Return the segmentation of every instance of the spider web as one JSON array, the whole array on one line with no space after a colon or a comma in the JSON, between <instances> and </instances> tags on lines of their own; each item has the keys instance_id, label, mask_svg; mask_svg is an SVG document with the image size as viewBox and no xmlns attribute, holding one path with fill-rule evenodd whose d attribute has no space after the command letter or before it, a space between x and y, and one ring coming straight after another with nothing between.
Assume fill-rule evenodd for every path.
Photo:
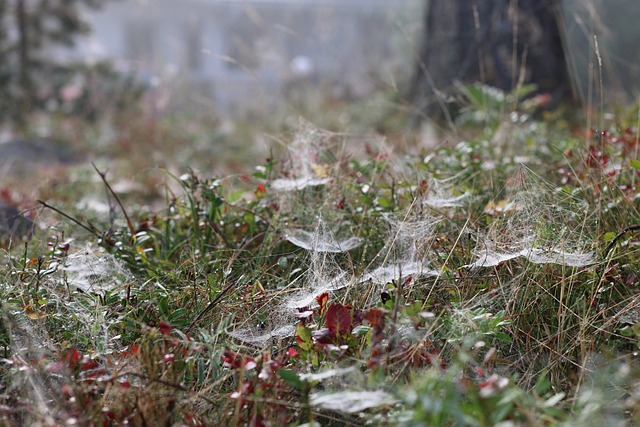
<instances>
[{"instance_id":1,"label":"spider web","mask_svg":"<svg viewBox=\"0 0 640 427\"><path fill-rule=\"evenodd\" d=\"M421 214L409 219L406 214L402 220L390 215L384 217L389 226L388 241L372 262L373 269L366 272L357 280L360 282L370 282L382 285L402 277L426 275L437 276L440 272L430 267L430 246L433 238L436 225L440 220L428 214Z\"/></svg>"},{"instance_id":2,"label":"spider web","mask_svg":"<svg viewBox=\"0 0 640 427\"><path fill-rule=\"evenodd\" d=\"M20 368L9 370L6 376L6 392L27 400L30 404L29 411L25 411L26 419L37 425L37 420L48 420L53 424L56 410L55 403L62 383L61 379L47 373L40 367L34 364L33 361L43 360L46 355L52 352L49 346L49 339L42 328L35 328L25 316L5 303L2 307L2 321L10 338L10 343L12 359L10 365L17 364Z\"/></svg>"},{"instance_id":3,"label":"spider web","mask_svg":"<svg viewBox=\"0 0 640 427\"><path fill-rule=\"evenodd\" d=\"M88 245L84 249L66 257L60 269L61 271L66 272L66 279L69 286L73 289L79 289L85 292L101 292L116 289L133 280L133 276L121 264L114 256L103 251L98 252Z\"/></svg>"},{"instance_id":4,"label":"spider web","mask_svg":"<svg viewBox=\"0 0 640 427\"><path fill-rule=\"evenodd\" d=\"M110 324L96 294L115 289L127 281L132 280L132 276L112 255L95 250L90 244L77 252L71 253L58 265L52 263L51 271L41 285L47 288L48 305L57 305L57 312L75 320L74 334L83 337L95 352L100 354L109 353L118 349L119 340L109 327ZM14 393L29 402L29 410L25 412L26 419L32 419L32 425L40 425L43 419L46 425L55 425L60 415L59 399L61 386L67 381L65 366L56 367L60 356L55 351L51 339L41 326L49 314L35 310L21 309L10 304L3 304L0 314L10 340L13 369L8 370L7 392Z\"/></svg>"},{"instance_id":5,"label":"spider web","mask_svg":"<svg viewBox=\"0 0 640 427\"><path fill-rule=\"evenodd\" d=\"M276 179L272 181L271 186L274 190L286 192L287 191L302 190L311 186L319 186L324 185L332 181L327 169L321 160L322 153L333 134L319 129L300 118L296 134L288 148L289 154L288 171L289 177Z\"/></svg>"},{"instance_id":6,"label":"spider web","mask_svg":"<svg viewBox=\"0 0 640 427\"><path fill-rule=\"evenodd\" d=\"M535 264L559 264L574 267L586 266L598 262L595 254L590 248L590 240L587 234L590 212L588 204L579 198L552 187L549 183L526 167L522 166L518 172L509 180L506 198L497 202L491 202L485 208L485 213L491 215L494 219L486 234L479 234L479 242L475 251L477 260L467 266L471 268L491 267L511 259L523 257Z\"/></svg>"},{"instance_id":7,"label":"spider web","mask_svg":"<svg viewBox=\"0 0 640 427\"><path fill-rule=\"evenodd\" d=\"M346 252L358 247L363 243L363 239L355 237L349 237L339 240L336 239L333 233L327 230L325 222L319 218L317 222L318 223L316 231L312 233L301 229L286 229L284 233L285 239L299 247L311 251L337 253ZM322 232L318 228L324 229Z\"/></svg>"}]
</instances>

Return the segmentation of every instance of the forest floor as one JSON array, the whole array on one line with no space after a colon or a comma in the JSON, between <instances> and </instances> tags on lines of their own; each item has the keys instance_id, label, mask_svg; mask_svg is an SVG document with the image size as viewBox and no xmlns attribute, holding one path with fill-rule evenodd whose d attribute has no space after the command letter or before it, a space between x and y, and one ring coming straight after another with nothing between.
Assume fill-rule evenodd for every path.
<instances>
[{"instance_id":1,"label":"forest floor","mask_svg":"<svg viewBox=\"0 0 640 427\"><path fill-rule=\"evenodd\" d=\"M639 197L640 145L636 107L605 122L597 129L574 126L549 113L538 119L507 99L500 108L485 110L478 104L459 117L454 130L437 139L405 128L403 116L389 115L382 131L370 132L371 122L358 122L354 110L335 112L314 122L295 118L272 124L206 122L175 118L99 127L57 121L57 133L68 136L72 164L40 163L4 174L1 200L21 208L37 225L31 240L4 239L0 275L0 352L0 425L405 425L409 426L632 425L640 421L640 367L637 362L640 327ZM356 126L344 132L345 113Z\"/></svg>"}]
</instances>

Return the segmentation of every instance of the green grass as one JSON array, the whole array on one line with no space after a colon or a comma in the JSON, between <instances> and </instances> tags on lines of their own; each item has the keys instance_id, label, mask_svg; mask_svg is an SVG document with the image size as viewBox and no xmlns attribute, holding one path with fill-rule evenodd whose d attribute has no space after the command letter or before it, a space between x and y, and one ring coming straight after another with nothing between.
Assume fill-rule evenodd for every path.
<instances>
[{"instance_id":1,"label":"green grass","mask_svg":"<svg viewBox=\"0 0 640 427\"><path fill-rule=\"evenodd\" d=\"M134 139L141 141L128 160L93 170L80 164L37 195L53 208L42 211L41 219L56 227L40 231L28 244L13 242L2 251L0 349L0 421L7 425L57 425L73 420L81 425L283 425L287 424L354 425L631 425L639 420L637 390L640 374L636 360L640 335L639 264L636 229L623 230L640 223L637 205L638 131L621 118L605 133L573 134L561 123L528 118L513 125L505 145L490 142L505 122L477 106L460 124L461 139L421 155L369 151L365 156L350 154L351 137L301 126L299 138L308 151L281 153L236 177L178 169L174 164L158 169L146 155L155 137L175 158L204 135L197 126L191 135L175 133L181 121L125 128L113 153ZM572 265L535 260L529 253L483 268L470 267L490 244L497 251L515 253L525 248L592 254L594 261ZM296 246L285 238L295 228L317 233L306 245L318 248L318 239L357 237L363 244L346 252L319 253ZM356 280L374 269L410 261L422 262L440 274L420 276L400 269L396 278L380 284ZM303 164L316 179L331 178L328 183L289 191L277 191L276 179L300 179ZM138 180L146 190L118 192L118 181ZM110 212L91 211L85 201L110 200ZM304 296L310 299L307 309L287 308ZM233 138L249 134L244 127Z\"/></svg>"}]
</instances>

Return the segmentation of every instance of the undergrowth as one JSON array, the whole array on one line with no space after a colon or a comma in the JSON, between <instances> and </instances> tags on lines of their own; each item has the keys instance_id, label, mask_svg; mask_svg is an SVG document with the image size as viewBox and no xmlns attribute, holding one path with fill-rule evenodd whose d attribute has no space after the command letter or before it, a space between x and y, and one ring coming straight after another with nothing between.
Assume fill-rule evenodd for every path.
<instances>
[{"instance_id":1,"label":"undergrowth","mask_svg":"<svg viewBox=\"0 0 640 427\"><path fill-rule=\"evenodd\" d=\"M54 199L42 203L49 213L61 217L68 225L41 232L24 247L14 242L4 250L0 286L2 317L0 332L0 420L7 425L304 425L623 425L639 422L637 351L640 334L637 185L640 174L638 129L620 119L607 130L592 130L585 136L549 130L544 122L514 113L509 118L510 146L493 144L491 139L505 128L502 121L487 121L472 138L419 157L368 148L368 155L357 157L347 151L349 136L323 131L302 121L286 155L268 159L250 175L237 178L214 177L190 171L180 176L164 168L167 184L161 209L132 208L119 198L106 171L96 168L110 202L109 216L89 218L78 209L58 208ZM69 230L82 230L84 238L68 239Z\"/></svg>"}]
</instances>

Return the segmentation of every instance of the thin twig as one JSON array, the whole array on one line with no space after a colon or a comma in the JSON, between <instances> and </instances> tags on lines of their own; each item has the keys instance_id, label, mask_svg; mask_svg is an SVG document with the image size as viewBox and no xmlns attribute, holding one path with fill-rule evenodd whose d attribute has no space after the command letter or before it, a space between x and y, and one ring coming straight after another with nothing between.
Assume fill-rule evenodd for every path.
<instances>
[{"instance_id":1,"label":"thin twig","mask_svg":"<svg viewBox=\"0 0 640 427\"><path fill-rule=\"evenodd\" d=\"M185 332L188 334L195 325L201 318L218 304L222 299L236 284L236 282L231 282L218 294L214 300L209 303L205 309L201 311L198 315L191 323Z\"/></svg>"},{"instance_id":2,"label":"thin twig","mask_svg":"<svg viewBox=\"0 0 640 427\"><path fill-rule=\"evenodd\" d=\"M136 233L135 234L135 229L132 222L127 213L120 199L117 194L112 188L106 178L106 173L99 170L96 165L92 161L92 165L101 178L103 182L108 190L113 196L118 204L125 218L130 232L132 237L134 237Z\"/></svg>"},{"instance_id":3,"label":"thin twig","mask_svg":"<svg viewBox=\"0 0 640 427\"><path fill-rule=\"evenodd\" d=\"M218 237L222 240L226 247L230 249L234 249L226 237L223 232L213 219L212 220L208 219L207 222L213 230Z\"/></svg>"},{"instance_id":4,"label":"thin twig","mask_svg":"<svg viewBox=\"0 0 640 427\"><path fill-rule=\"evenodd\" d=\"M92 226L85 225L77 219L69 215L55 207L50 205L42 200L36 200L44 207L50 209L71 221L82 228L86 230L97 237L101 237L101 233Z\"/></svg>"}]
</instances>

